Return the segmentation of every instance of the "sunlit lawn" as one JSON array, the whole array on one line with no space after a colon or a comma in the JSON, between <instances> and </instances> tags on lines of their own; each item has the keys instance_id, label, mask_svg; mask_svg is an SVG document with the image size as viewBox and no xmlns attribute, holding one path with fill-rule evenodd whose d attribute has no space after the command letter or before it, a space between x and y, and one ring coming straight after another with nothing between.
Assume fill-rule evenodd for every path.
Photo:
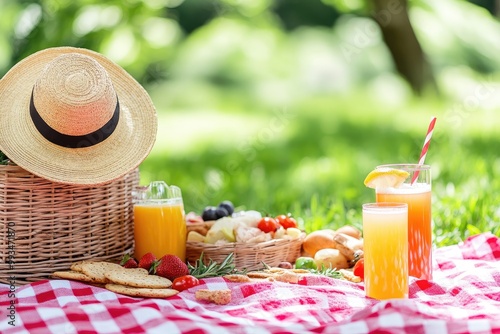
<instances>
[{"instance_id":1,"label":"sunlit lawn","mask_svg":"<svg viewBox=\"0 0 500 334\"><path fill-rule=\"evenodd\" d=\"M456 243L471 234L488 231L500 235L498 204L500 200L498 175L500 171L500 161L496 155L500 139L496 134L500 122L492 111L470 110L435 102L409 102L404 105L389 106L367 94L353 96L315 96L281 107L247 108L236 103L227 108L217 108L197 106L164 110L159 107L159 130L157 142L151 154L141 166L142 183L159 178L182 188L186 210L201 213L204 207L228 199L241 209L254 209L266 214L293 213L308 231L347 224L361 226L360 208L362 203L374 201L374 191L363 186L363 181L368 172L378 164L396 162L417 162L430 118L435 114L438 119L426 162L433 167L433 214L436 246Z\"/></svg>"}]
</instances>

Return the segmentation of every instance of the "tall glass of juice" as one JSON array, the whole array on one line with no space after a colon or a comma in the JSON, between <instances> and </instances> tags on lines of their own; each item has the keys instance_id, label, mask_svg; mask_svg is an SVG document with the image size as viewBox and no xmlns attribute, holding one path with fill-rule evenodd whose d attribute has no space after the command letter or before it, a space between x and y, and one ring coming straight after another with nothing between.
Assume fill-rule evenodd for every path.
<instances>
[{"instance_id":1,"label":"tall glass of juice","mask_svg":"<svg viewBox=\"0 0 500 334\"><path fill-rule=\"evenodd\" d=\"M364 256L364 271L365 291L366 295L379 300L397 298L408 298L408 239L407 235L408 217L408 206L404 203L387 203L371 203L363 204L362 218L363 222Z\"/></svg>"},{"instance_id":2,"label":"tall glass of juice","mask_svg":"<svg viewBox=\"0 0 500 334\"><path fill-rule=\"evenodd\" d=\"M431 169L429 165L407 164L393 164L380 166L376 168L392 168L407 171L410 175L401 186L394 188L376 189L376 202L395 202L406 203L408 206L408 239L409 275L417 278L431 280L432 278L432 232L431 209Z\"/></svg>"},{"instance_id":3,"label":"tall glass of juice","mask_svg":"<svg viewBox=\"0 0 500 334\"><path fill-rule=\"evenodd\" d=\"M164 181L152 181L145 191L139 193L134 204L134 234L135 248L134 255L136 259L140 259L145 253L152 252L158 258L168 254L172 254L177 256L183 261L185 261L186 253L186 227L184 207L180 188L173 186L168 186Z\"/></svg>"}]
</instances>

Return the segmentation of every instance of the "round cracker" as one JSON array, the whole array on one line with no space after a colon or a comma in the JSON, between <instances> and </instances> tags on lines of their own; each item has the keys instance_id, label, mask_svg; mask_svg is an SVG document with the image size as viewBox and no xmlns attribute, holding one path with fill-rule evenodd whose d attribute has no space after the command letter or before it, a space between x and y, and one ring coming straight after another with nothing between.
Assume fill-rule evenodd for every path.
<instances>
[{"instance_id":1,"label":"round cracker","mask_svg":"<svg viewBox=\"0 0 500 334\"><path fill-rule=\"evenodd\" d=\"M64 279L75 280L83 282L87 282L91 283L95 281L90 277L82 273L75 271L69 270L71 271L57 271L52 274L52 277Z\"/></svg>"},{"instance_id":2,"label":"round cracker","mask_svg":"<svg viewBox=\"0 0 500 334\"><path fill-rule=\"evenodd\" d=\"M232 298L231 291L230 289L208 290L210 289L198 289L195 293L195 297L197 300L201 300L213 303L220 305L224 305L230 303Z\"/></svg>"},{"instance_id":3,"label":"round cracker","mask_svg":"<svg viewBox=\"0 0 500 334\"><path fill-rule=\"evenodd\" d=\"M246 273L246 275L251 278L255 278L262 279L270 278L274 277L274 274L265 272L257 271L253 271Z\"/></svg>"},{"instance_id":4,"label":"round cracker","mask_svg":"<svg viewBox=\"0 0 500 334\"><path fill-rule=\"evenodd\" d=\"M144 288L132 287L119 284L109 283L105 285L105 288L113 292L121 294L135 297L156 298L165 298L173 296L179 292L177 290L166 288Z\"/></svg>"},{"instance_id":5,"label":"round cracker","mask_svg":"<svg viewBox=\"0 0 500 334\"><path fill-rule=\"evenodd\" d=\"M122 270L126 269L118 264L109 262L101 261L94 262L88 262L80 264L81 272L92 278L93 282L104 283L108 282L105 276L106 273L112 271Z\"/></svg>"},{"instance_id":6,"label":"round cracker","mask_svg":"<svg viewBox=\"0 0 500 334\"><path fill-rule=\"evenodd\" d=\"M160 276L154 275L150 275L146 272L142 272L133 270L113 270L104 274L106 278L109 282L119 284L131 287L159 289L160 288L167 288L171 287L172 283L169 279Z\"/></svg>"},{"instance_id":7,"label":"round cracker","mask_svg":"<svg viewBox=\"0 0 500 334\"><path fill-rule=\"evenodd\" d=\"M80 260L82 261L78 261L71 264L70 269L73 271L82 272L81 265L85 263L95 262L95 260Z\"/></svg>"},{"instance_id":8,"label":"round cracker","mask_svg":"<svg viewBox=\"0 0 500 334\"><path fill-rule=\"evenodd\" d=\"M298 283L299 279L300 276L294 272L286 271L285 272L275 275L274 278L277 282L278 281L289 283Z\"/></svg>"},{"instance_id":9,"label":"round cracker","mask_svg":"<svg viewBox=\"0 0 500 334\"><path fill-rule=\"evenodd\" d=\"M242 283L246 282L250 282L251 280L247 275L237 274L227 274L229 275L224 275L223 277L228 280L234 282Z\"/></svg>"},{"instance_id":10,"label":"round cracker","mask_svg":"<svg viewBox=\"0 0 500 334\"><path fill-rule=\"evenodd\" d=\"M149 275L149 271L147 269L141 268L137 267L139 268L124 268L126 271L135 272L139 274L148 275Z\"/></svg>"}]
</instances>

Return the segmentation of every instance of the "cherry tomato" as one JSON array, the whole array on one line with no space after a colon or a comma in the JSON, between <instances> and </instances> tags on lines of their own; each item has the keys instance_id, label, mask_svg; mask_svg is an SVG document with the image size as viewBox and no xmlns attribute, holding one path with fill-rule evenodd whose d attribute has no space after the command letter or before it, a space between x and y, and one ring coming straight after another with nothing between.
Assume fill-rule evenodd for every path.
<instances>
[{"instance_id":1,"label":"cherry tomato","mask_svg":"<svg viewBox=\"0 0 500 334\"><path fill-rule=\"evenodd\" d=\"M257 227L262 231L266 233L273 232L274 232L278 229L279 225L274 218L270 217L263 217L259 222Z\"/></svg>"},{"instance_id":2,"label":"cherry tomato","mask_svg":"<svg viewBox=\"0 0 500 334\"><path fill-rule=\"evenodd\" d=\"M199 285L199 280L195 277L191 275L184 275L186 276L182 276L175 278L172 284L172 288L178 291L183 291L195 286Z\"/></svg>"},{"instance_id":3,"label":"cherry tomato","mask_svg":"<svg viewBox=\"0 0 500 334\"><path fill-rule=\"evenodd\" d=\"M283 214L278 216L275 219L282 227L286 229L291 227L296 228L298 227L297 222L290 214L286 215Z\"/></svg>"},{"instance_id":4,"label":"cherry tomato","mask_svg":"<svg viewBox=\"0 0 500 334\"><path fill-rule=\"evenodd\" d=\"M353 274L359 277L363 280L364 280L364 258L360 258L356 263L353 268Z\"/></svg>"}]
</instances>

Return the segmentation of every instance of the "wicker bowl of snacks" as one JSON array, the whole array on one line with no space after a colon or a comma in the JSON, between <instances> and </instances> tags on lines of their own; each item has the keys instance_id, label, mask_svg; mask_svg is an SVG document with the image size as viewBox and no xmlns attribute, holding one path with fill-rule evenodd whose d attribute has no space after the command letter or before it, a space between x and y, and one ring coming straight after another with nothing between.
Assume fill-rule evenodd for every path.
<instances>
[{"instance_id":1,"label":"wicker bowl of snacks","mask_svg":"<svg viewBox=\"0 0 500 334\"><path fill-rule=\"evenodd\" d=\"M234 254L234 264L238 270L254 270L263 268L264 264L270 266L277 266L284 262L294 263L297 258L301 256L302 246L306 233L295 227L286 228L276 222L276 230L269 230L264 227L262 221L270 219L262 216L256 211L242 211L214 220L205 221L201 219L187 221L187 237L186 258L188 262L192 264L202 256L205 261L214 261L220 263L230 254Z\"/></svg>"}]
</instances>

